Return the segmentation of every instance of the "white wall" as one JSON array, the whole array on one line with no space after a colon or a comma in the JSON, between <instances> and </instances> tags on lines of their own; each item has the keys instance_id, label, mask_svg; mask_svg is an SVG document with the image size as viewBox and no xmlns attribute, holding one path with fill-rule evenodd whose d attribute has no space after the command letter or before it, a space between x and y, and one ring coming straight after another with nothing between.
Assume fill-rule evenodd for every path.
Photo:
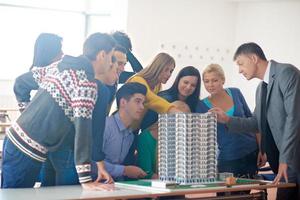
<instances>
[{"instance_id":1,"label":"white wall","mask_svg":"<svg viewBox=\"0 0 300 200\"><path fill-rule=\"evenodd\" d=\"M279 62L285 62L293 64L299 68L300 68L300 44L299 40L300 30L300 1L259 1L255 2L251 2L239 3L238 6L236 20L236 37L234 42L236 47L240 44L245 42L254 41L258 43L263 49L267 59L273 59ZM240 84L244 95L253 108L254 102L255 88L259 80L247 82L242 76L233 81L234 86Z\"/></svg>"},{"instance_id":2,"label":"white wall","mask_svg":"<svg viewBox=\"0 0 300 200\"><path fill-rule=\"evenodd\" d=\"M133 50L144 66L154 57L156 53L163 51L169 53L176 59L177 65L177 69L170 80L165 87L169 87L180 68L189 65L193 65L201 71L208 63L218 63L222 65L226 74L226 81L225 86L230 86L239 87L242 91L251 109L254 109L254 96L258 80L246 81L242 76L238 74L238 70L232 59L235 49L242 43L252 41L257 42L265 51L267 58L274 59L278 61L287 62L300 66L300 53L299 49L300 45L296 37L300 35L300 1L280 1L276 0L270 1L244 1L238 0L234 1L226 0L222 1L188 0L128 0L128 23L127 30L133 42ZM204 97L208 94L202 86L201 96Z\"/></svg>"},{"instance_id":3,"label":"white wall","mask_svg":"<svg viewBox=\"0 0 300 200\"><path fill-rule=\"evenodd\" d=\"M237 68L232 59L233 54L238 45L245 42L254 41L261 45L266 54L267 58L283 62L288 62L300 67L300 43L298 40L300 33L300 0L280 0L205 0L128 0L128 8L127 31L131 38L133 43L133 51L145 67L157 53L163 51L171 54L176 60L177 64L177 68L171 79L165 87L169 87L180 68L189 65L193 65L201 71L208 63L218 63L222 65L226 74L226 82L225 86L230 86L239 87L242 91L251 108L254 108L254 97L256 86L259 80L247 81L238 73ZM12 92L12 83L6 84L7 81L0 81L0 95L13 97ZM22 65L15 66L23 66L27 69L29 65L22 59ZM200 95L204 98L207 94L203 87ZM124 13L127 5L125 0L122 4ZM6 97L0 99L0 105L3 107L2 103ZM4 107L11 106L12 100ZM112 10L123 10L119 7ZM71 38L65 38L65 43ZM2 32L1 39L5 38ZM12 79L15 75L6 79ZM28 62L30 63L31 56Z\"/></svg>"},{"instance_id":4,"label":"white wall","mask_svg":"<svg viewBox=\"0 0 300 200\"><path fill-rule=\"evenodd\" d=\"M180 68L189 65L193 65L201 71L203 67L212 62L221 64L225 67L232 64L231 59L233 41L235 37L235 22L233 21L236 11L236 4L227 2L221 3L207 1L191 0L166 0L162 1L158 0L129 0L128 5L128 24L127 29L128 33L132 39L133 45L133 50L145 67L158 52L166 52L170 54L176 59L177 67L166 87L172 82Z\"/></svg>"},{"instance_id":5,"label":"white wall","mask_svg":"<svg viewBox=\"0 0 300 200\"><path fill-rule=\"evenodd\" d=\"M4 109L5 108L10 110L8 113L11 120L14 121L19 115L19 111L17 110L13 111L10 109L17 109L17 102L14 95L13 90L13 81L11 80L0 80L0 109ZM1 145L1 141L0 143Z\"/></svg>"}]
</instances>

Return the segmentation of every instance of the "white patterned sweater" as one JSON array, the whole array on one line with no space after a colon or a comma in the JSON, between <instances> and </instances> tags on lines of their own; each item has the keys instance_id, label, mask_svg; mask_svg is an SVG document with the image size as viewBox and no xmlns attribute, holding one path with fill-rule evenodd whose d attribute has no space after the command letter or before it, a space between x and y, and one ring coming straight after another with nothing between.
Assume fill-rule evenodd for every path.
<instances>
[{"instance_id":1,"label":"white patterned sweater","mask_svg":"<svg viewBox=\"0 0 300 200\"><path fill-rule=\"evenodd\" d=\"M67 134L69 134L71 129L75 130L74 143L74 152L76 168L79 178L80 183L91 181L91 163L92 129L92 114L97 96L97 85L94 80L94 71L89 61L83 57L77 57L65 56L61 61L42 68L33 68L32 72L36 82L38 82L40 87L37 93L34 97L31 102L14 124L7 130L7 135L12 142L24 153L34 159L43 162L47 159L47 152L56 150L62 143Z\"/></svg>"}]
</instances>

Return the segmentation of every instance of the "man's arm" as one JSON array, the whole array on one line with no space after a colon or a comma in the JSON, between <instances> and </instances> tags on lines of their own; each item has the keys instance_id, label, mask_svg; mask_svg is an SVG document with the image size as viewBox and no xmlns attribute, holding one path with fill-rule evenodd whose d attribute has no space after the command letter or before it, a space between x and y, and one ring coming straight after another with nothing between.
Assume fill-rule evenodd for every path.
<instances>
[{"instance_id":1,"label":"man's arm","mask_svg":"<svg viewBox=\"0 0 300 200\"><path fill-rule=\"evenodd\" d=\"M137 73L133 72L123 71L120 75L119 80L119 84L123 84L124 83L132 76L136 74Z\"/></svg>"},{"instance_id":2,"label":"man's arm","mask_svg":"<svg viewBox=\"0 0 300 200\"><path fill-rule=\"evenodd\" d=\"M106 115L106 110L108 105L109 97L110 94L107 88L101 82L97 80L98 93L97 98L93 112L92 117L92 134L93 132L92 157L93 161L97 161L96 162L104 160L105 156L102 150L104 133L105 129Z\"/></svg>"},{"instance_id":3,"label":"man's arm","mask_svg":"<svg viewBox=\"0 0 300 200\"><path fill-rule=\"evenodd\" d=\"M281 81L281 90L285 92L283 92L284 103L284 107L286 112L286 118L285 125L283 131L283 136L281 146L279 149L280 154L279 159L279 163L291 163L294 158L294 151L299 144L300 138L299 130L300 126L300 103L299 105L300 99L300 76L299 71L293 70L285 70L282 75L289 78L285 81Z\"/></svg>"},{"instance_id":4,"label":"man's arm","mask_svg":"<svg viewBox=\"0 0 300 200\"><path fill-rule=\"evenodd\" d=\"M125 176L129 178L133 178L135 179L140 178L144 178L147 174L140 168L136 166L131 165L127 166L119 164L113 164L107 161L104 161L105 167L109 174L110 173L114 179L117 179L122 177Z\"/></svg>"},{"instance_id":5,"label":"man's arm","mask_svg":"<svg viewBox=\"0 0 300 200\"><path fill-rule=\"evenodd\" d=\"M128 50L126 56L127 54L127 58L132 68L133 72L131 72L125 71L121 73L119 79L119 83L121 83L121 84L126 82L129 78L137 73L143 69L143 66L141 64L133 54L132 52Z\"/></svg>"},{"instance_id":6,"label":"man's arm","mask_svg":"<svg viewBox=\"0 0 300 200\"><path fill-rule=\"evenodd\" d=\"M129 178L134 178L134 179L138 178L142 178L146 176L146 173L140 168L136 166L134 166L134 152L136 148L135 141L137 140L134 140L133 144L132 144L126 157L124 162L121 164L122 163L114 164L112 163L107 160L104 161L105 167L109 174L111 174L113 178L117 179L125 176ZM109 135L113 132L109 130L109 126L106 126L105 131L105 138L109 137ZM110 146L113 144L107 144L106 140L104 138L104 145L103 147L110 145Z\"/></svg>"},{"instance_id":7,"label":"man's arm","mask_svg":"<svg viewBox=\"0 0 300 200\"><path fill-rule=\"evenodd\" d=\"M258 127L257 118L254 116L245 118L239 117L230 117L230 119L226 124L230 132L258 132Z\"/></svg>"},{"instance_id":8,"label":"man's arm","mask_svg":"<svg viewBox=\"0 0 300 200\"><path fill-rule=\"evenodd\" d=\"M274 180L275 185L280 182L283 177L287 183L288 181L288 176L287 172L289 164L293 163L294 158L296 149L299 144L300 136L299 132L300 124L300 107L299 103L300 99L300 73L297 69L293 68L286 68L282 73L279 78L280 82L280 88L283 94L283 98L286 118L284 127L283 132L282 142L280 147L278 147L280 153L279 158L279 164L278 173Z\"/></svg>"},{"instance_id":9,"label":"man's arm","mask_svg":"<svg viewBox=\"0 0 300 200\"><path fill-rule=\"evenodd\" d=\"M76 169L79 179L79 181L83 188L87 190L113 190L113 186L108 184L103 184L98 182L103 175L105 180L106 179L108 183L112 183L112 179L109 179L109 175L106 171L102 162L97 162L98 172L98 177L96 181L92 182L91 171L91 157L92 151L91 153L92 135L92 127L91 116L82 116L84 112L80 109L87 110L89 109L77 108L74 112L75 139L74 146L74 153ZM102 173L101 175L99 171Z\"/></svg>"},{"instance_id":10,"label":"man's arm","mask_svg":"<svg viewBox=\"0 0 300 200\"><path fill-rule=\"evenodd\" d=\"M91 119L82 117L76 117L74 120L75 133L74 150L74 157L76 168L80 183L86 183L92 181L91 172L91 158L92 150L91 152L92 136L92 124Z\"/></svg>"},{"instance_id":11,"label":"man's arm","mask_svg":"<svg viewBox=\"0 0 300 200\"><path fill-rule=\"evenodd\" d=\"M19 106L21 111L25 109L26 105L30 102L30 97L31 99L30 93L32 90L36 90L39 88L39 84L41 84L43 79L49 71L50 71L56 68L57 63L53 63L53 64L46 67L34 67L32 70L17 77L14 84L14 91L16 98L19 103Z\"/></svg>"},{"instance_id":12,"label":"man's arm","mask_svg":"<svg viewBox=\"0 0 300 200\"><path fill-rule=\"evenodd\" d=\"M31 99L30 92L33 90L37 90L39 87L38 83L37 83L33 77L33 73L30 71L28 72L23 74L17 77L14 84L13 90L17 100L19 102L20 106L20 109L24 109L27 103L28 104L30 101L30 97ZM24 105L23 108L21 105Z\"/></svg>"},{"instance_id":13,"label":"man's arm","mask_svg":"<svg viewBox=\"0 0 300 200\"><path fill-rule=\"evenodd\" d=\"M265 166L265 165L267 161L267 157L265 152L263 151L261 141L261 133L256 133L255 136L256 134L256 139L259 151L258 153L257 160L257 165L258 167L262 167Z\"/></svg>"},{"instance_id":14,"label":"man's arm","mask_svg":"<svg viewBox=\"0 0 300 200\"><path fill-rule=\"evenodd\" d=\"M213 113L217 114L218 122L223 123L225 123L227 127L230 132L258 132L258 126L257 119L255 116L255 115L251 117L231 117L227 116L225 112L220 108L215 107L215 108L210 109L209 112L213 112Z\"/></svg>"},{"instance_id":15,"label":"man's arm","mask_svg":"<svg viewBox=\"0 0 300 200\"><path fill-rule=\"evenodd\" d=\"M131 51L127 51L127 58L129 62L130 63L132 68L135 73L136 73L142 70L143 68L143 67L136 57L135 57Z\"/></svg>"},{"instance_id":16,"label":"man's arm","mask_svg":"<svg viewBox=\"0 0 300 200\"><path fill-rule=\"evenodd\" d=\"M76 102L72 107L73 115L73 122L75 130L74 147L74 157L77 173L78 173L79 181L82 184L92 181L91 173L92 141L92 112L93 112L97 96L97 86L95 82L93 85L91 81L88 87L81 85L75 85L75 91L74 89L71 101ZM84 96L80 94L88 94Z\"/></svg>"},{"instance_id":17,"label":"man's arm","mask_svg":"<svg viewBox=\"0 0 300 200\"><path fill-rule=\"evenodd\" d=\"M124 174L124 172L125 166L120 164L113 164L105 160L104 162L105 168L110 175L115 179L117 179L123 176Z\"/></svg>"},{"instance_id":18,"label":"man's arm","mask_svg":"<svg viewBox=\"0 0 300 200\"><path fill-rule=\"evenodd\" d=\"M97 84L98 92L97 98L93 112L92 117L92 138L93 136L92 145L92 160L97 162L98 175L97 182L104 179L106 180L106 183L111 183L114 181L113 180L107 171L106 172L104 161L105 155L103 151L102 151L104 132L105 125L106 119L106 111L108 104L109 96L109 92L105 85L101 83L101 82L97 80Z\"/></svg>"}]
</instances>

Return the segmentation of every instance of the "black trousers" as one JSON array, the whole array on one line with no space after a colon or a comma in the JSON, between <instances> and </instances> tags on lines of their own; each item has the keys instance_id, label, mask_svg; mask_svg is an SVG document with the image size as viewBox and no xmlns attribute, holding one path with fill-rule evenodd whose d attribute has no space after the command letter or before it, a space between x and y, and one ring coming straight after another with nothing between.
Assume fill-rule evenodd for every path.
<instances>
[{"instance_id":1,"label":"black trousers","mask_svg":"<svg viewBox=\"0 0 300 200\"><path fill-rule=\"evenodd\" d=\"M294 170L289 167L288 170L288 181L291 183L296 183L297 186L294 188L286 188L278 189L277 192L277 200L300 200L300 173L295 172ZM276 174L278 173L279 161L279 151L277 147L269 127L267 122L267 132L265 136L265 149L270 166L274 173ZM284 178L280 181L285 182Z\"/></svg>"},{"instance_id":2,"label":"black trousers","mask_svg":"<svg viewBox=\"0 0 300 200\"><path fill-rule=\"evenodd\" d=\"M291 183L296 183L296 187L294 188L288 188L278 189L277 192L277 196L276 200L300 200L300 174L299 172L297 173L293 170L290 168L288 168L288 182ZM284 182L285 180L283 179L280 181Z\"/></svg>"},{"instance_id":3,"label":"black trousers","mask_svg":"<svg viewBox=\"0 0 300 200\"><path fill-rule=\"evenodd\" d=\"M276 174L278 173L279 161L279 151L276 145L273 137L271 132L270 131L269 127L268 126L269 131L265 134L265 143L264 141L265 150L267 157L268 161L273 172Z\"/></svg>"}]
</instances>

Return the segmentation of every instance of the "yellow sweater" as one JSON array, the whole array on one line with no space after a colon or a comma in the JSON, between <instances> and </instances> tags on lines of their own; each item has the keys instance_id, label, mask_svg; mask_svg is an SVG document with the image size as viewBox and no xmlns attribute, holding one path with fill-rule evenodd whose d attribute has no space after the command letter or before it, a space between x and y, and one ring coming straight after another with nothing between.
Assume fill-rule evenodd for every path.
<instances>
[{"instance_id":1,"label":"yellow sweater","mask_svg":"<svg viewBox=\"0 0 300 200\"><path fill-rule=\"evenodd\" d=\"M161 88L161 86L160 84L155 87L152 91L149 85L143 77L135 75L136 76L131 77L126 81L129 82L137 82L146 86L147 90L146 97L145 108L142 116L140 120L133 123L131 127L132 127L133 130L135 130L139 129L140 125L141 122L144 117L144 116L148 109L151 109L159 113L167 113L168 111L172 106L172 104L168 102L168 101L157 95Z\"/></svg>"},{"instance_id":2,"label":"yellow sweater","mask_svg":"<svg viewBox=\"0 0 300 200\"><path fill-rule=\"evenodd\" d=\"M137 82L146 86L147 90L146 96L145 109L144 114L149 109L151 109L159 113L165 113L173 106L168 101L157 95L161 88L161 86L160 84L155 87L153 91L151 89L149 85L143 77L135 75L127 80L127 82Z\"/></svg>"}]
</instances>

